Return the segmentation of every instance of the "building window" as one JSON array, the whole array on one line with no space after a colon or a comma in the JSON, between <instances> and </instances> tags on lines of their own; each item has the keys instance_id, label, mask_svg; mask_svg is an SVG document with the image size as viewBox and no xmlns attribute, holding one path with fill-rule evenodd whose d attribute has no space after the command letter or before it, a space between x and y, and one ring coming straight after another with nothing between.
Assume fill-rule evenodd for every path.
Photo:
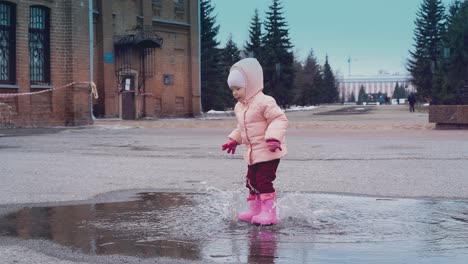
<instances>
[{"instance_id":1,"label":"building window","mask_svg":"<svg viewBox=\"0 0 468 264\"><path fill-rule=\"evenodd\" d=\"M31 84L50 84L50 32L49 9L42 6L31 6L30 9L29 37L30 67L30 78Z\"/></svg>"},{"instance_id":2,"label":"building window","mask_svg":"<svg viewBox=\"0 0 468 264\"><path fill-rule=\"evenodd\" d=\"M101 8L101 1L99 0L93 0L92 4L93 6L93 24L97 24L99 23Z\"/></svg>"},{"instance_id":3,"label":"building window","mask_svg":"<svg viewBox=\"0 0 468 264\"><path fill-rule=\"evenodd\" d=\"M164 85L173 85L174 83L174 77L173 75L165 74L163 77L163 81Z\"/></svg>"},{"instance_id":4,"label":"building window","mask_svg":"<svg viewBox=\"0 0 468 264\"><path fill-rule=\"evenodd\" d=\"M184 1L182 0L174 0L174 7L175 17L173 17L177 20L184 20L185 10Z\"/></svg>"},{"instance_id":5,"label":"building window","mask_svg":"<svg viewBox=\"0 0 468 264\"><path fill-rule=\"evenodd\" d=\"M14 84L16 81L16 52L15 48L16 30L16 6L10 2L0 1L0 83L7 84Z\"/></svg>"},{"instance_id":6,"label":"building window","mask_svg":"<svg viewBox=\"0 0 468 264\"><path fill-rule=\"evenodd\" d=\"M162 5L161 0L152 0L152 6L155 7L159 7L159 9Z\"/></svg>"},{"instance_id":7,"label":"building window","mask_svg":"<svg viewBox=\"0 0 468 264\"><path fill-rule=\"evenodd\" d=\"M162 6L161 0L152 0L152 6L153 16L159 16L157 17L161 16L161 12Z\"/></svg>"}]
</instances>

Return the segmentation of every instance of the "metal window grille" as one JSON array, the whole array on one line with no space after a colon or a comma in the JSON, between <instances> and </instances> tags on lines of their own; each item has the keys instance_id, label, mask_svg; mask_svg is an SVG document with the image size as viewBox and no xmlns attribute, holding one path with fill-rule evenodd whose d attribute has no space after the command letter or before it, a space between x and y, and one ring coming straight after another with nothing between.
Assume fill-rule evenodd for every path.
<instances>
[{"instance_id":1,"label":"metal window grille","mask_svg":"<svg viewBox=\"0 0 468 264\"><path fill-rule=\"evenodd\" d=\"M129 74L133 71L138 71L139 73L138 90L144 93L145 80L152 77L155 71L155 54L154 49L157 47L161 47L163 42L162 38L150 31L140 31L139 33L115 37L114 43L115 53L115 64L116 76L120 76Z\"/></svg>"},{"instance_id":2,"label":"metal window grille","mask_svg":"<svg viewBox=\"0 0 468 264\"><path fill-rule=\"evenodd\" d=\"M153 16L161 16L162 4L161 0L152 0L152 10Z\"/></svg>"},{"instance_id":3,"label":"metal window grille","mask_svg":"<svg viewBox=\"0 0 468 264\"><path fill-rule=\"evenodd\" d=\"M50 84L50 47L49 14L49 9L42 6L31 6L30 9L29 38L30 66L30 78L31 84Z\"/></svg>"},{"instance_id":4,"label":"metal window grille","mask_svg":"<svg viewBox=\"0 0 468 264\"><path fill-rule=\"evenodd\" d=\"M176 17L183 19L183 14L185 11L185 4L183 0L174 0L174 12L175 10Z\"/></svg>"},{"instance_id":5,"label":"metal window grille","mask_svg":"<svg viewBox=\"0 0 468 264\"><path fill-rule=\"evenodd\" d=\"M174 3L179 6L183 6L184 4L184 0L174 0Z\"/></svg>"},{"instance_id":6,"label":"metal window grille","mask_svg":"<svg viewBox=\"0 0 468 264\"><path fill-rule=\"evenodd\" d=\"M16 24L16 9L14 4L7 2L0 1L0 83L9 84L13 84L16 80L16 52L15 48L16 30L15 26Z\"/></svg>"}]
</instances>

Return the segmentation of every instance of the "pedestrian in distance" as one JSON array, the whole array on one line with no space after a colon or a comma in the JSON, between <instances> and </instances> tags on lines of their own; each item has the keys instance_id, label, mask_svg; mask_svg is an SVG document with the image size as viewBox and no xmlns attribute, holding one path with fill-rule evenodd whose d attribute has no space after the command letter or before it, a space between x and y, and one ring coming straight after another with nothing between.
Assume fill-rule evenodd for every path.
<instances>
[{"instance_id":1,"label":"pedestrian in distance","mask_svg":"<svg viewBox=\"0 0 468 264\"><path fill-rule=\"evenodd\" d=\"M414 94L412 93L408 96L409 108L410 112L415 112L415 108L414 105L415 107L416 98Z\"/></svg>"},{"instance_id":2,"label":"pedestrian in distance","mask_svg":"<svg viewBox=\"0 0 468 264\"><path fill-rule=\"evenodd\" d=\"M384 99L383 95L380 95L378 99L379 103L379 105L383 105L384 103Z\"/></svg>"},{"instance_id":3,"label":"pedestrian in distance","mask_svg":"<svg viewBox=\"0 0 468 264\"><path fill-rule=\"evenodd\" d=\"M234 110L237 120L237 127L228 135L229 141L222 145L222 149L234 155L237 145L243 144L244 148L243 156L247 164L246 186L249 191L247 200L249 207L247 211L239 213L238 219L260 225L270 225L278 223L276 204L277 195L273 183L276 177L276 172L281 158L287 154L287 147L285 141L285 135L288 125L287 117L277 104L274 98L263 93L263 71L261 66L255 58L245 58L232 65L227 81L233 96L237 101Z\"/></svg>"}]
</instances>

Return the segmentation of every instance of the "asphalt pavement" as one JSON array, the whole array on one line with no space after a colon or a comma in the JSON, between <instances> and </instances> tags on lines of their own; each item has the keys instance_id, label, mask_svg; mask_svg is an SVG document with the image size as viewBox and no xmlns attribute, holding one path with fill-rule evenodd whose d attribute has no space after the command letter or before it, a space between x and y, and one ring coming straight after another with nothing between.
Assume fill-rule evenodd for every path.
<instances>
[{"instance_id":1,"label":"asphalt pavement","mask_svg":"<svg viewBox=\"0 0 468 264\"><path fill-rule=\"evenodd\" d=\"M230 131L235 127L236 121L233 116L217 114L193 119L163 119L136 121L128 121L112 119L97 120L93 126L73 128L68 127L0 130L0 158L1 162L0 179L0 193L1 215L26 205L43 204L74 204L92 200L113 201L126 199L125 192L169 190L202 192L211 188L229 191L235 191L242 187L246 170L240 147L234 155L223 153L221 147ZM468 199L468 130L434 130L434 124L429 124L427 112L422 109L410 114L406 106L334 106L330 105L307 111L287 112L290 127L287 132L288 156L281 161L275 186L280 193L303 192L377 197L461 199ZM65 257L42 251L36 242L6 238L0 240L0 259L3 263L116 263L116 257L102 258L90 260L82 256ZM67 252L53 245L47 250L55 252ZM122 263L133 261L121 259Z\"/></svg>"}]
</instances>

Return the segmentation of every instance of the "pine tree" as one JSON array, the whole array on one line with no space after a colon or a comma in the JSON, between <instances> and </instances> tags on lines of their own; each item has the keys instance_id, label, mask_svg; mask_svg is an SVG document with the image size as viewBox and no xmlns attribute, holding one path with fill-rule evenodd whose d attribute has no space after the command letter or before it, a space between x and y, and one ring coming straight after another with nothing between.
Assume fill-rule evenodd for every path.
<instances>
[{"instance_id":1,"label":"pine tree","mask_svg":"<svg viewBox=\"0 0 468 264\"><path fill-rule=\"evenodd\" d=\"M312 49L311 49L306 59L305 60L303 70L304 80L303 95L302 95L305 99L307 104L311 105L315 105L320 103L320 88L322 84L322 77L321 68L317 61L317 60Z\"/></svg>"},{"instance_id":2,"label":"pine tree","mask_svg":"<svg viewBox=\"0 0 468 264\"><path fill-rule=\"evenodd\" d=\"M259 59L260 61L261 56L262 44L261 37L262 39L261 22L259 16L258 9L255 9L253 18L252 19L249 32L249 39L250 40L246 41L244 49L249 55L249 57L253 57Z\"/></svg>"},{"instance_id":3,"label":"pine tree","mask_svg":"<svg viewBox=\"0 0 468 264\"><path fill-rule=\"evenodd\" d=\"M322 101L323 96L322 98L321 90L323 86L324 80L323 68L322 66L318 64L317 59L316 62L316 69L313 80L313 85L311 89L311 102L309 102L313 105L319 105Z\"/></svg>"},{"instance_id":4,"label":"pine tree","mask_svg":"<svg viewBox=\"0 0 468 264\"><path fill-rule=\"evenodd\" d=\"M234 42L231 34L230 34L223 50L222 51L222 60L223 76L223 80L226 80L227 80L231 66L235 63L240 60L240 51L237 46ZM220 102L221 105L217 107L224 109L228 107L232 107L234 102L231 92L228 86L226 81L225 81L223 87L221 95L223 99Z\"/></svg>"},{"instance_id":5,"label":"pine tree","mask_svg":"<svg viewBox=\"0 0 468 264\"><path fill-rule=\"evenodd\" d=\"M322 102L327 103L333 103L337 102L339 98L339 94L337 86L336 79L329 64L328 59L328 54L326 57L325 63L323 67L323 74L322 95Z\"/></svg>"},{"instance_id":6,"label":"pine tree","mask_svg":"<svg viewBox=\"0 0 468 264\"><path fill-rule=\"evenodd\" d=\"M402 99L407 97L406 91L404 87L397 82L394 89L394 92L392 97L395 99Z\"/></svg>"},{"instance_id":7,"label":"pine tree","mask_svg":"<svg viewBox=\"0 0 468 264\"><path fill-rule=\"evenodd\" d=\"M291 50L293 46L290 41L287 24L283 16L282 7L279 0L273 0L266 13L267 17L264 23L265 34L262 39L263 47L260 61L263 67L265 88L264 92L274 97L280 106L285 107L291 103L295 74L293 65L294 61L294 57Z\"/></svg>"},{"instance_id":8,"label":"pine tree","mask_svg":"<svg viewBox=\"0 0 468 264\"><path fill-rule=\"evenodd\" d=\"M438 83L436 73L441 64L441 51L443 38L445 30L445 13L445 8L440 0L423 0L415 21L416 27L414 31L415 37L414 51L410 51L410 58L408 62L408 70L412 76L412 83L416 86L419 96L423 97L427 97L433 100L437 100L434 97Z\"/></svg>"},{"instance_id":9,"label":"pine tree","mask_svg":"<svg viewBox=\"0 0 468 264\"><path fill-rule=\"evenodd\" d=\"M364 86L361 85L360 89L359 90L358 99L357 104L361 105L365 102L367 102L367 94L365 92Z\"/></svg>"},{"instance_id":10,"label":"pine tree","mask_svg":"<svg viewBox=\"0 0 468 264\"><path fill-rule=\"evenodd\" d=\"M354 93L351 93L351 95L349 99L349 102L356 102L356 98Z\"/></svg>"},{"instance_id":11,"label":"pine tree","mask_svg":"<svg viewBox=\"0 0 468 264\"><path fill-rule=\"evenodd\" d=\"M393 93L392 97L396 99L397 98L399 98L399 92L400 86L398 82L396 82Z\"/></svg>"},{"instance_id":12,"label":"pine tree","mask_svg":"<svg viewBox=\"0 0 468 264\"><path fill-rule=\"evenodd\" d=\"M449 13L447 19L447 33L445 39L443 58L445 62L444 81L443 89L438 94L443 104L468 104L468 88L463 87L468 84L468 9L468 1L463 1L456 0L449 8Z\"/></svg>"},{"instance_id":13,"label":"pine tree","mask_svg":"<svg viewBox=\"0 0 468 264\"><path fill-rule=\"evenodd\" d=\"M305 82L305 76L302 63L295 58L293 66L296 73L296 75L294 81L294 88L295 86L293 93L294 100L294 104L303 106L307 104L307 100L304 96L305 88L304 86Z\"/></svg>"},{"instance_id":14,"label":"pine tree","mask_svg":"<svg viewBox=\"0 0 468 264\"><path fill-rule=\"evenodd\" d=\"M232 34L230 34L227 40L224 48L222 51L222 57L223 73L229 73L229 71L232 65L237 62L241 59L240 55L240 51L235 43L234 43Z\"/></svg>"},{"instance_id":15,"label":"pine tree","mask_svg":"<svg viewBox=\"0 0 468 264\"><path fill-rule=\"evenodd\" d=\"M398 97L400 86L398 82L397 81L394 87L392 98L396 98L394 99L398 98Z\"/></svg>"},{"instance_id":16,"label":"pine tree","mask_svg":"<svg viewBox=\"0 0 468 264\"><path fill-rule=\"evenodd\" d=\"M200 58L201 56L201 98L203 111L207 111L219 106L219 102L225 100L221 97L223 93L220 89L223 89L222 83L222 69L220 66L220 51L218 47L219 43L216 39L219 29L219 25L216 25L216 17L211 15L215 9L211 4L210 0L200 0L200 15L201 53Z\"/></svg>"}]
</instances>

